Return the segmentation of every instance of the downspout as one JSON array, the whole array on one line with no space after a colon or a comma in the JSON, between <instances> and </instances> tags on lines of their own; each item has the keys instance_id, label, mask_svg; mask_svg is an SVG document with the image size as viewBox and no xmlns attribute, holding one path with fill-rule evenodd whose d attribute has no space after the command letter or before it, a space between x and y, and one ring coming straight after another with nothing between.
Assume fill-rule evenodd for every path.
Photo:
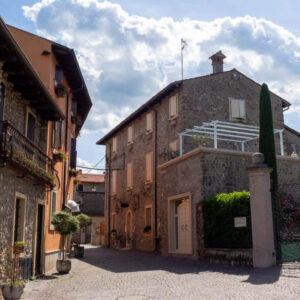
<instances>
[{"instance_id":1,"label":"downspout","mask_svg":"<svg viewBox=\"0 0 300 300\"><path fill-rule=\"evenodd\" d=\"M159 250L158 249L158 226L157 222L158 217L157 196L157 175L158 153L157 149L158 145L157 141L158 129L158 113L156 109L152 109L155 113L155 143L154 148L155 146L154 155L154 167L155 169L154 174L155 178L154 183L154 226L155 246L155 251Z\"/></svg>"},{"instance_id":2,"label":"downspout","mask_svg":"<svg viewBox=\"0 0 300 300\"><path fill-rule=\"evenodd\" d=\"M107 245L109 249L110 247L110 218L111 214L110 209L111 189L111 145L112 144L108 143L107 144L109 148L109 155L108 176L108 184L107 191L108 189L107 198L108 214L107 218L108 234L108 241Z\"/></svg>"},{"instance_id":3,"label":"downspout","mask_svg":"<svg viewBox=\"0 0 300 300\"><path fill-rule=\"evenodd\" d=\"M67 152L68 140L68 130L69 112L69 95L67 91L66 96L66 111L65 128L65 152ZM66 172L67 166L67 160L65 160L64 163L64 171L63 188L63 209L66 203L66 176L67 170Z\"/></svg>"}]
</instances>

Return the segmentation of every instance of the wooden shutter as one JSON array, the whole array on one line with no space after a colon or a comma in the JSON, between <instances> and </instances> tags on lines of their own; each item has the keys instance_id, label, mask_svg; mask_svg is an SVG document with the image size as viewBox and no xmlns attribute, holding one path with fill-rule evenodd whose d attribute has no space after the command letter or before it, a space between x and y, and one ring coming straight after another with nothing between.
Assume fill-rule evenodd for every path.
<instances>
[{"instance_id":1,"label":"wooden shutter","mask_svg":"<svg viewBox=\"0 0 300 300\"><path fill-rule=\"evenodd\" d=\"M133 143L133 126L129 126L131 127L128 127L128 143Z\"/></svg>"},{"instance_id":2,"label":"wooden shutter","mask_svg":"<svg viewBox=\"0 0 300 300\"><path fill-rule=\"evenodd\" d=\"M176 95L169 98L169 116L170 118L173 117L177 116L178 112L177 107L178 100L176 99L178 99L178 95Z\"/></svg>"},{"instance_id":3,"label":"wooden shutter","mask_svg":"<svg viewBox=\"0 0 300 300\"><path fill-rule=\"evenodd\" d=\"M239 100L239 111L240 117L241 119L245 119L245 101L243 100Z\"/></svg>"},{"instance_id":4,"label":"wooden shutter","mask_svg":"<svg viewBox=\"0 0 300 300\"><path fill-rule=\"evenodd\" d=\"M245 119L246 115L245 114L245 100L241 99L236 99L230 98L231 116L231 118L236 119Z\"/></svg>"},{"instance_id":5,"label":"wooden shutter","mask_svg":"<svg viewBox=\"0 0 300 300\"><path fill-rule=\"evenodd\" d=\"M132 188L133 184L133 163L131 162L127 164L127 188Z\"/></svg>"},{"instance_id":6,"label":"wooden shutter","mask_svg":"<svg viewBox=\"0 0 300 300\"><path fill-rule=\"evenodd\" d=\"M153 129L153 114L154 113L150 112L148 114L147 112L146 119L146 130L147 132L151 132Z\"/></svg>"},{"instance_id":7,"label":"wooden shutter","mask_svg":"<svg viewBox=\"0 0 300 300\"><path fill-rule=\"evenodd\" d=\"M112 172L112 194L116 194L117 176L117 173L116 172L118 171L114 170Z\"/></svg>"},{"instance_id":8,"label":"wooden shutter","mask_svg":"<svg viewBox=\"0 0 300 300\"><path fill-rule=\"evenodd\" d=\"M76 169L77 152L76 149L76 138L71 138L71 151L70 162L70 166L72 169Z\"/></svg>"},{"instance_id":9,"label":"wooden shutter","mask_svg":"<svg viewBox=\"0 0 300 300\"><path fill-rule=\"evenodd\" d=\"M112 152L115 153L117 152L117 137L114 137L113 139L112 148Z\"/></svg>"},{"instance_id":10,"label":"wooden shutter","mask_svg":"<svg viewBox=\"0 0 300 300\"><path fill-rule=\"evenodd\" d=\"M146 207L145 218L145 226L150 226L152 225L151 218L152 220L151 215L151 209L152 211L151 207Z\"/></svg>"},{"instance_id":11,"label":"wooden shutter","mask_svg":"<svg viewBox=\"0 0 300 300\"><path fill-rule=\"evenodd\" d=\"M153 179L153 152L151 152L146 154L146 182L151 182Z\"/></svg>"}]
</instances>

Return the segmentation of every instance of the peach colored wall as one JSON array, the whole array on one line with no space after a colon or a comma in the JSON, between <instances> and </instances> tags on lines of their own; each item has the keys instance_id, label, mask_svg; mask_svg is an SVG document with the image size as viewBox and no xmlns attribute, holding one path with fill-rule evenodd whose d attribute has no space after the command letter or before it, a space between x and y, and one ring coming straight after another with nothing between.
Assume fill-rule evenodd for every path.
<instances>
[{"instance_id":1,"label":"peach colored wall","mask_svg":"<svg viewBox=\"0 0 300 300\"><path fill-rule=\"evenodd\" d=\"M52 43L48 40L29 33L13 27L9 26L9 29L12 34L38 74L64 114L66 117L66 105L67 97L65 96L60 98L56 97L54 84L55 76L55 68L58 62L51 50ZM70 199L73 199L73 179L69 177L69 171L70 149L71 133L75 138L75 127L71 122L72 95L69 93L69 118L63 122L62 139L62 147L61 151L65 152L67 157L66 162L66 188L67 194L70 194ZM51 192L47 190L46 197L45 233L45 252L55 251L60 249L61 238L59 234L50 229L50 204ZM65 162L55 162L55 168L59 180L59 184L57 184L57 212L61 209L63 202L64 163ZM47 155L52 157L52 122L48 122L48 146ZM66 133L65 126L67 120L68 146L65 145L65 137ZM69 91L69 86L64 75L63 76L63 84ZM48 55L42 55L41 53L46 50L51 53Z\"/></svg>"}]
</instances>

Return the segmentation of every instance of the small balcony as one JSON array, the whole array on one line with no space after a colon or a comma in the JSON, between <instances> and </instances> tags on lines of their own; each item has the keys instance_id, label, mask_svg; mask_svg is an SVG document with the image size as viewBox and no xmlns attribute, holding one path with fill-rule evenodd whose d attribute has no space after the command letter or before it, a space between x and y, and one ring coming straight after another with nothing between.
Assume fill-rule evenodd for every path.
<instances>
[{"instance_id":1,"label":"small balcony","mask_svg":"<svg viewBox=\"0 0 300 300\"><path fill-rule=\"evenodd\" d=\"M47 186L53 187L54 183L53 162L51 158L47 156L44 152L29 139L7 121L0 121L0 162L2 166L6 166L8 162L9 163L14 166L22 170L24 175L29 175L35 178L39 183L49 185Z\"/></svg>"}]
</instances>

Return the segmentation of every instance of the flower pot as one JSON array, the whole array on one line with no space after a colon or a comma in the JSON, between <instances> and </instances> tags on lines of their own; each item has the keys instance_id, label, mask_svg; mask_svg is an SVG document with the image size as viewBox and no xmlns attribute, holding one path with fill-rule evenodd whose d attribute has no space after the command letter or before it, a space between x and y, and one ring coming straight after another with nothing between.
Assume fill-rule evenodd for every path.
<instances>
[{"instance_id":1,"label":"flower pot","mask_svg":"<svg viewBox=\"0 0 300 300\"><path fill-rule=\"evenodd\" d=\"M84 255L84 247L82 246L75 246L74 249L74 256L77 258L82 258Z\"/></svg>"},{"instance_id":2,"label":"flower pot","mask_svg":"<svg viewBox=\"0 0 300 300\"><path fill-rule=\"evenodd\" d=\"M4 284L2 287L2 293L5 300L16 300L20 299L23 293L24 287L23 285L16 285Z\"/></svg>"},{"instance_id":3,"label":"flower pot","mask_svg":"<svg viewBox=\"0 0 300 300\"><path fill-rule=\"evenodd\" d=\"M68 274L71 269L71 261L69 260L57 260L56 265L57 272L60 274Z\"/></svg>"},{"instance_id":4,"label":"flower pot","mask_svg":"<svg viewBox=\"0 0 300 300\"><path fill-rule=\"evenodd\" d=\"M24 251L25 246L20 246L22 245L19 246L15 245L14 248L14 253L17 254L23 253Z\"/></svg>"}]
</instances>

